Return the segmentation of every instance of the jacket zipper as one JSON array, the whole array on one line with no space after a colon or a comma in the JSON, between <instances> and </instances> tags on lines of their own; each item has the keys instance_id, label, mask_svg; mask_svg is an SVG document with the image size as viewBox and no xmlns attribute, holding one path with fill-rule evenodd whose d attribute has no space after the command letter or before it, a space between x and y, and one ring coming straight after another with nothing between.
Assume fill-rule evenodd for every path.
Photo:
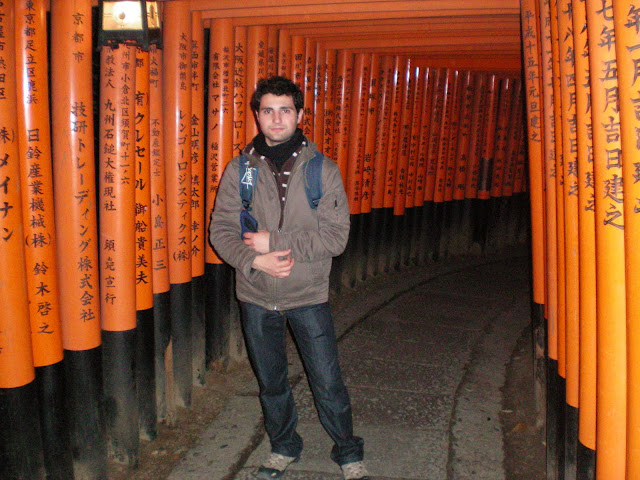
<instances>
[{"instance_id":1,"label":"jacket zipper","mask_svg":"<svg viewBox=\"0 0 640 480\"><path fill-rule=\"evenodd\" d=\"M293 177L295 171L299 168L301 164L296 164L292 170L291 170L285 191L285 198L281 205L280 213L280 217L278 227L278 232L281 232L284 220L284 211L286 206L288 195L289 190L289 186ZM274 310L278 310L276 301L277 297L277 279L274 278ZM274 175L274 181L278 197L278 201L280 201L279 190L279 185Z\"/></svg>"}]
</instances>

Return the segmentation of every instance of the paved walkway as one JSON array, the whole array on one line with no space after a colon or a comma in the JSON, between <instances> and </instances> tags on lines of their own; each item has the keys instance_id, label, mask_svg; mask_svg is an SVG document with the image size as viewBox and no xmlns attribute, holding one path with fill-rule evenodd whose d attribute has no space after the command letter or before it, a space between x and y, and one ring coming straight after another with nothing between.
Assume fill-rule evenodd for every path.
<instances>
[{"instance_id":1,"label":"paved walkway","mask_svg":"<svg viewBox=\"0 0 640 480\"><path fill-rule=\"evenodd\" d=\"M355 432L365 439L365 458L372 477L377 480L504 479L502 437L499 415L502 402L500 389L504 383L505 366L530 318L529 259L523 254L506 260L499 257L466 260L431 266L427 269L412 268L397 274L368 281L366 287L337 297L334 309L342 370L352 401ZM256 384L253 380L235 397L202 437L201 441L171 473L169 480L241 480L253 478L253 472L270 451L262 427ZM300 418L298 430L306 443L300 462L291 466L284 478L292 480L341 480L340 470L329 458L331 442L319 423L303 370L291 345L290 374Z\"/></svg>"}]
</instances>

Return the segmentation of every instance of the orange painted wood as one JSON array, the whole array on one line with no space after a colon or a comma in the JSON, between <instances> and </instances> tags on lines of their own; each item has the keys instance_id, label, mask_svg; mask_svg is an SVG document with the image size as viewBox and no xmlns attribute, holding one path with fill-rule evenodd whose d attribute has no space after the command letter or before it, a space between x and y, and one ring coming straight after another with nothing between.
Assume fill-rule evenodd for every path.
<instances>
[{"instance_id":1,"label":"orange painted wood","mask_svg":"<svg viewBox=\"0 0 640 480\"><path fill-rule=\"evenodd\" d=\"M410 103L412 107L411 123L409 137L409 145L405 202L405 208L413 208L416 204L416 187L417 179L418 159L420 144L420 136L423 113L421 109L425 92L425 79L422 70L418 67L411 65L410 72L411 83L412 87ZM422 204L424 195L420 199L420 207Z\"/></svg>"},{"instance_id":2,"label":"orange painted wood","mask_svg":"<svg viewBox=\"0 0 640 480\"><path fill-rule=\"evenodd\" d=\"M553 112L554 122L557 127L554 131L555 139L555 171L554 176L556 188L556 237L555 241L557 245L557 280L558 284L557 293L557 321L558 343L558 372L561 377L566 378L566 281L565 258L565 226L564 197L564 162L563 151L562 106L561 85L560 78L559 37L557 25L557 0L551 0L550 5L550 19L552 56L554 108Z\"/></svg>"},{"instance_id":3,"label":"orange painted wood","mask_svg":"<svg viewBox=\"0 0 640 480\"><path fill-rule=\"evenodd\" d=\"M546 254L547 286L545 294L545 310L547 321L548 340L547 345L549 359L558 360L558 258L556 200L556 144L554 108L555 100L553 86L553 55L551 35L550 3L548 1L540 0L540 18L542 67L543 111L548 113L543 116L544 143L543 147L545 174L545 200Z\"/></svg>"},{"instance_id":4,"label":"orange painted wood","mask_svg":"<svg viewBox=\"0 0 640 480\"><path fill-rule=\"evenodd\" d=\"M480 49L484 52L490 52L497 55L513 51L514 46L518 44L519 35L504 35L500 36L504 44L495 42L496 36L459 37L453 36L435 37L422 35L415 37L397 37L390 35L384 39L384 47L380 42L380 36L368 38L347 38L324 41L327 48L364 49L370 50L377 49L383 51L394 49L402 50L413 48L426 54L445 53L456 56L462 56Z\"/></svg>"},{"instance_id":5,"label":"orange painted wood","mask_svg":"<svg viewBox=\"0 0 640 480\"><path fill-rule=\"evenodd\" d=\"M396 183L397 165L400 149L402 116L403 80L403 74L407 60L398 56L394 56L393 71L391 78L391 105L386 165L385 177L384 204L384 208L393 208Z\"/></svg>"},{"instance_id":6,"label":"orange painted wood","mask_svg":"<svg viewBox=\"0 0 640 480\"><path fill-rule=\"evenodd\" d=\"M394 210L394 215L403 215L406 202L406 188L408 176L408 171L411 129L411 122L413 115L413 106L411 102L413 95L414 85L412 81L410 58L402 62L399 72L400 76L399 83L400 83L401 107L398 155L395 172Z\"/></svg>"},{"instance_id":7,"label":"orange painted wood","mask_svg":"<svg viewBox=\"0 0 640 480\"><path fill-rule=\"evenodd\" d=\"M323 126L322 143L324 153L335 160L334 135L335 110L334 106L336 90L336 83L335 83L337 64L337 55L335 50L325 50L325 58L323 81L324 85L323 121Z\"/></svg>"},{"instance_id":8,"label":"orange painted wood","mask_svg":"<svg viewBox=\"0 0 640 480\"><path fill-rule=\"evenodd\" d=\"M190 59L192 41L191 36L191 17L187 1L181 0L164 4L163 44L164 126L164 145L166 168L169 269L171 284L181 284L191 281L192 276L191 259L192 241L191 230L192 219L191 206L191 183L192 179L191 158L191 62L183 59Z\"/></svg>"},{"instance_id":9,"label":"orange painted wood","mask_svg":"<svg viewBox=\"0 0 640 480\"><path fill-rule=\"evenodd\" d=\"M518 3L511 0L484 2L476 0L463 0L452 6L447 2L436 1L396 2L391 1L377 2L370 0L284 0L280 1L270 0L248 0L242 5L248 9L256 9L268 10L278 6L287 7L305 6L308 12L309 6L314 5L336 9L347 9L360 10L364 8L369 8L383 11L391 9L414 12L428 12L432 15L443 9L448 10L452 9L469 14L476 10L482 11L485 7L497 9L502 8L508 11L517 13ZM208 10L212 6L209 0L192 0L192 8L196 10ZM230 0L219 0L216 5L221 9L230 9L239 7L237 2Z\"/></svg>"},{"instance_id":10,"label":"orange painted wood","mask_svg":"<svg viewBox=\"0 0 640 480\"><path fill-rule=\"evenodd\" d=\"M101 308L103 331L128 331L136 328L136 284L135 184L137 163L136 158L135 125L135 69L136 55L134 47L122 46L116 50L105 46L101 51L100 115L99 208Z\"/></svg>"},{"instance_id":11,"label":"orange painted wood","mask_svg":"<svg viewBox=\"0 0 640 480\"><path fill-rule=\"evenodd\" d=\"M361 213L362 183L362 173L364 161L364 153L366 137L367 119L367 97L369 89L371 55L363 54L358 54L354 57L352 89L350 94L351 98L351 111L349 128L353 135L348 144L348 156L346 186L346 191L351 213L353 215Z\"/></svg>"},{"instance_id":12,"label":"orange painted wood","mask_svg":"<svg viewBox=\"0 0 640 480\"><path fill-rule=\"evenodd\" d=\"M520 94L514 99L518 104L517 108L518 110L517 118L518 120L510 131L507 152L505 160L505 172L502 191L502 196L512 196L516 164L522 136L526 136L522 123L525 112L522 91L520 85Z\"/></svg>"},{"instance_id":13,"label":"orange painted wood","mask_svg":"<svg viewBox=\"0 0 640 480\"><path fill-rule=\"evenodd\" d=\"M327 69L326 58L326 50L320 42L315 43L314 62L315 66L314 77L314 82L315 94L312 92L310 97L314 114L313 125L313 133L311 139L317 144L319 149L322 149L323 142L324 122L324 114L325 94L327 86L326 67Z\"/></svg>"},{"instance_id":14,"label":"orange painted wood","mask_svg":"<svg viewBox=\"0 0 640 480\"><path fill-rule=\"evenodd\" d=\"M463 75L461 87L462 93L461 106L459 118L459 129L455 146L456 155L453 200L463 200L465 195L465 190L471 131L471 126L473 115L473 104L475 88L475 78L471 71L465 71Z\"/></svg>"},{"instance_id":15,"label":"orange painted wood","mask_svg":"<svg viewBox=\"0 0 640 480\"><path fill-rule=\"evenodd\" d=\"M170 291L168 251L166 191L166 172L164 158L163 96L162 73L162 50L152 46L150 51L149 88L150 179L151 201L151 232L152 250L151 248L153 289L154 294L164 293Z\"/></svg>"},{"instance_id":16,"label":"orange painted wood","mask_svg":"<svg viewBox=\"0 0 640 480\"><path fill-rule=\"evenodd\" d=\"M518 149L518 154L516 158L513 188L513 193L516 194L528 191L528 187L527 164L526 160L527 152L526 153L527 148L524 140L525 136L520 136L521 140Z\"/></svg>"},{"instance_id":17,"label":"orange painted wood","mask_svg":"<svg viewBox=\"0 0 640 480\"><path fill-rule=\"evenodd\" d=\"M286 76L299 85L304 93L304 81L305 59L305 38L301 35L291 35L291 56L290 71Z\"/></svg>"},{"instance_id":18,"label":"orange painted wood","mask_svg":"<svg viewBox=\"0 0 640 480\"><path fill-rule=\"evenodd\" d=\"M565 316L566 334L565 338L566 352L566 398L567 404L576 408L579 406L579 249L578 204L577 133L576 124L577 120L575 98L576 94L575 81L573 30L571 8L565 5L558 9L558 23L562 117L563 171L557 173L563 176L565 251L565 297L566 312Z\"/></svg>"},{"instance_id":19,"label":"orange painted wood","mask_svg":"<svg viewBox=\"0 0 640 480\"><path fill-rule=\"evenodd\" d=\"M259 79L267 77L267 68L269 52L269 33L266 26L248 26L246 53L246 86L247 90L246 103L247 105L245 115L246 143L251 142L258 133L259 129L253 112L248 106L252 95Z\"/></svg>"},{"instance_id":20,"label":"orange painted wood","mask_svg":"<svg viewBox=\"0 0 640 480\"><path fill-rule=\"evenodd\" d=\"M500 80L493 74L488 76L487 89L487 104L482 142L480 163L478 175L478 185L477 198L485 200L490 199L490 189L491 171L493 162L495 146L497 120L499 109L499 98Z\"/></svg>"},{"instance_id":21,"label":"orange painted wood","mask_svg":"<svg viewBox=\"0 0 640 480\"><path fill-rule=\"evenodd\" d=\"M278 39L278 75L289 77L291 76L292 56L291 43L291 39L288 31L284 29L280 29Z\"/></svg>"},{"instance_id":22,"label":"orange painted wood","mask_svg":"<svg viewBox=\"0 0 640 480\"><path fill-rule=\"evenodd\" d=\"M520 31L520 25L518 16L492 18L489 23L486 16L459 16L450 18L434 17L413 17L380 19L375 22L358 20L327 22L314 22L312 33L309 24L295 22L287 28L292 34L311 35L315 37L334 38L344 35L359 36L372 35L373 31L386 35L392 34L412 36L430 34L434 36L459 35L495 35L501 32L509 32L516 36Z\"/></svg>"},{"instance_id":23,"label":"orange painted wood","mask_svg":"<svg viewBox=\"0 0 640 480\"><path fill-rule=\"evenodd\" d=\"M56 134L52 137L54 181L56 192L54 196L55 210L65 215L55 215L56 243L63 247L57 253L59 278L65 279L59 283L60 295L60 315L62 323L63 347L68 350L89 350L101 345L99 275L96 191L95 176L92 71L91 8L91 1L55 2L51 5L51 44L56 45L51 54L52 122L56 127Z\"/></svg>"},{"instance_id":24,"label":"orange painted wood","mask_svg":"<svg viewBox=\"0 0 640 480\"><path fill-rule=\"evenodd\" d=\"M502 192L502 184L509 129L509 125L515 121L515 113L513 107L513 89L514 81L510 78L503 78L501 82L499 100L498 118L496 126L495 137L495 147L492 168L491 166L490 196L495 198L501 196Z\"/></svg>"},{"instance_id":25,"label":"orange painted wood","mask_svg":"<svg viewBox=\"0 0 640 480\"><path fill-rule=\"evenodd\" d=\"M17 131L19 140L22 200L25 255L32 339L34 366L39 367L61 362L63 355L56 254L50 126L46 19L45 1L19 1L15 3L16 33L16 71L18 127Z\"/></svg>"},{"instance_id":26,"label":"orange painted wood","mask_svg":"<svg viewBox=\"0 0 640 480\"><path fill-rule=\"evenodd\" d=\"M219 182L226 166L233 156L233 59L234 39L232 21L227 19L214 20L211 27L210 46L208 118L207 180L206 185L207 215L207 223L213 209ZM207 247L206 263L221 264L222 262L207 242Z\"/></svg>"},{"instance_id":27,"label":"orange painted wood","mask_svg":"<svg viewBox=\"0 0 640 480\"><path fill-rule=\"evenodd\" d=\"M246 144L246 125L250 99L250 94L247 89L246 79L247 47L247 27L234 27L234 37L233 88L233 155L239 155Z\"/></svg>"},{"instance_id":28,"label":"orange painted wood","mask_svg":"<svg viewBox=\"0 0 640 480\"><path fill-rule=\"evenodd\" d=\"M304 133L309 139L313 140L316 119L314 113L314 99L316 79L316 43L306 37L305 44L303 70L304 115L302 121L301 127Z\"/></svg>"},{"instance_id":29,"label":"orange painted wood","mask_svg":"<svg viewBox=\"0 0 640 480\"><path fill-rule=\"evenodd\" d=\"M268 42L266 64L266 76L268 77L276 75L278 70L278 40L279 34L278 27L274 25L269 25L267 34L268 38Z\"/></svg>"},{"instance_id":30,"label":"orange painted wood","mask_svg":"<svg viewBox=\"0 0 640 480\"><path fill-rule=\"evenodd\" d=\"M444 108L444 90L446 83L446 70L434 70L434 82L430 125L431 125L427 150L424 184L425 201L433 201L436 181L438 156L440 135Z\"/></svg>"},{"instance_id":31,"label":"orange painted wood","mask_svg":"<svg viewBox=\"0 0 640 480\"><path fill-rule=\"evenodd\" d=\"M575 53L577 134L577 153L579 178L578 182L579 220L579 281L580 295L579 302L580 343L579 404L580 410L578 435L581 443L592 450L596 450L596 360L597 356L596 333L596 269L595 226L595 206L593 172L593 154L590 93L590 74L585 2L579 1L572 3L573 15L573 36Z\"/></svg>"},{"instance_id":32,"label":"orange painted wood","mask_svg":"<svg viewBox=\"0 0 640 480\"><path fill-rule=\"evenodd\" d=\"M640 476L640 384L640 354L638 348L640 344L640 301L637 296L640 279L638 268L640 264L640 256L636 250L640 229L640 188L638 184L640 168L640 116L637 105L640 100L638 76L638 66L640 62L640 55L637 50L640 25L638 21L638 6L628 0L613 2L616 59L619 97L621 146L623 155L622 170L624 189L624 223L626 284L627 384L627 425L626 479L636 478Z\"/></svg>"},{"instance_id":33,"label":"orange painted wood","mask_svg":"<svg viewBox=\"0 0 640 480\"><path fill-rule=\"evenodd\" d=\"M0 130L3 140L0 144L0 207L0 273L2 280L0 284L0 301L3 307L3 313L0 317L0 388L15 388L23 386L33 381L35 377L30 327L25 257L23 246L24 235L22 221L22 210L20 188L20 163L16 101L16 53L14 35L15 12L13 3L0 3L0 39L5 47L0 52L0 61L4 67L0 85Z\"/></svg>"},{"instance_id":34,"label":"orange painted wood","mask_svg":"<svg viewBox=\"0 0 640 480\"><path fill-rule=\"evenodd\" d=\"M451 133L451 123L453 99L453 92L454 84L458 75L457 71L448 68L444 73L444 82L442 90L442 110L437 150L434 192L433 201L441 204L444 200L445 190L446 174Z\"/></svg>"},{"instance_id":35,"label":"orange painted wood","mask_svg":"<svg viewBox=\"0 0 640 480\"><path fill-rule=\"evenodd\" d=\"M191 257L192 277L199 277L205 274L205 258L206 242L205 185L206 173L205 144L206 140L205 129L205 65L206 59L204 53L204 30L199 12L193 12L192 17L192 49L191 102L192 100L191 129L191 201L192 219L191 228L192 240ZM248 114L247 123L251 119Z\"/></svg>"},{"instance_id":36,"label":"orange painted wood","mask_svg":"<svg viewBox=\"0 0 640 480\"><path fill-rule=\"evenodd\" d=\"M137 48L135 55L135 108L134 112L135 146L134 168L135 174L134 208L136 305L136 310L146 310L153 307L152 242L151 229L152 224L151 207L151 183L150 151L151 147L150 122L150 53Z\"/></svg>"},{"instance_id":37,"label":"orange painted wood","mask_svg":"<svg viewBox=\"0 0 640 480\"><path fill-rule=\"evenodd\" d=\"M385 192L386 164L389 129L392 107L392 92L394 69L394 57L386 56L380 59L378 77L379 86L378 93L378 109L376 129L376 142L372 183L372 208L384 208Z\"/></svg>"},{"instance_id":38,"label":"orange painted wood","mask_svg":"<svg viewBox=\"0 0 640 480\"><path fill-rule=\"evenodd\" d=\"M353 64L353 54L344 50L340 50L337 55L336 84L334 107L334 149L336 162L339 166L342 177L345 182L347 178L348 158L348 152L351 130L349 125L351 108L351 91Z\"/></svg>"},{"instance_id":39,"label":"orange painted wood","mask_svg":"<svg viewBox=\"0 0 640 480\"><path fill-rule=\"evenodd\" d=\"M372 204L373 178L376 141L377 122L380 80L380 57L376 55L371 55L370 70L370 79L367 91L366 130L366 134L365 147L363 161L362 188L361 213L367 213L371 212Z\"/></svg>"},{"instance_id":40,"label":"orange painted wood","mask_svg":"<svg viewBox=\"0 0 640 480\"><path fill-rule=\"evenodd\" d=\"M299 18L303 21L318 21L345 20L354 18L365 19L423 16L427 17L440 16L446 17L458 15L469 15L478 14L498 16L503 15L515 15L519 14L518 3L513 0L494 0L490 4L477 0L464 0L454 3L447 1L419 0L411 1L360 1L338 2L334 1L310 2L275 2L271 1L265 2L252 1L239 6L237 2L225 1L216 3L216 9L212 9L211 0L192 0L192 9L203 10L203 16L209 18L236 17L275 17L280 24L281 17L290 18ZM314 15L308 15L312 7Z\"/></svg>"},{"instance_id":41,"label":"orange painted wood","mask_svg":"<svg viewBox=\"0 0 640 480\"><path fill-rule=\"evenodd\" d=\"M597 456L596 473L598 480L625 478L626 462L627 355L627 330L625 280L624 213L623 203L619 100L616 95L619 89L616 65L616 50L613 35L614 28L612 1L598 2L588 0L586 6L589 43L594 160L594 182L596 239L597 388L597 425L596 432Z\"/></svg>"},{"instance_id":42,"label":"orange painted wood","mask_svg":"<svg viewBox=\"0 0 640 480\"><path fill-rule=\"evenodd\" d=\"M541 72L539 35L537 27L537 18L535 6L535 2L531 0L523 0L521 9L523 36L523 47L525 59L524 65L525 69L527 117L528 133L529 168L531 187L532 255L533 271L533 301L539 304L543 304L544 300L545 276L544 261L544 206L542 172L542 139L540 109L541 89L540 80Z\"/></svg>"},{"instance_id":43,"label":"orange painted wood","mask_svg":"<svg viewBox=\"0 0 640 480\"><path fill-rule=\"evenodd\" d=\"M420 207L424 204L426 173L427 165L427 158L429 146L431 121L432 104L434 93L434 69L426 67L420 67L421 74L424 86L424 91L422 103L420 110L422 115L419 136L419 146L417 155L418 159L416 169L416 179L414 205Z\"/></svg>"},{"instance_id":44,"label":"orange painted wood","mask_svg":"<svg viewBox=\"0 0 640 480\"><path fill-rule=\"evenodd\" d=\"M473 103L471 126L471 133L469 141L469 149L468 162L466 172L465 197L469 199L477 198L477 189L480 166L483 133L484 129L486 106L487 76L484 72L476 75L475 96Z\"/></svg>"},{"instance_id":45,"label":"orange painted wood","mask_svg":"<svg viewBox=\"0 0 640 480\"><path fill-rule=\"evenodd\" d=\"M444 194L444 201L450 202L453 198L455 173L457 158L457 142L460 132L460 114L462 99L462 83L463 72L455 71L453 86L451 94L451 108L450 137L448 143L448 153L446 165L445 185Z\"/></svg>"}]
</instances>

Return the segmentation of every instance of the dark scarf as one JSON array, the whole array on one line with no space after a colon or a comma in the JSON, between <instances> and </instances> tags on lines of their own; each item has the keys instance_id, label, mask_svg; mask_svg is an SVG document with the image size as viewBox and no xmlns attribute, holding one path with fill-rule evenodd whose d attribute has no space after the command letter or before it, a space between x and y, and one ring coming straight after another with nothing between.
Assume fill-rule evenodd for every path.
<instances>
[{"instance_id":1,"label":"dark scarf","mask_svg":"<svg viewBox=\"0 0 640 480\"><path fill-rule=\"evenodd\" d=\"M300 146L304 140L304 136L301 129L298 128L290 140L274 146L267 145L264 135L260 132L253 140L253 146L258 153L268 158L273 163L277 170L279 172L284 164Z\"/></svg>"}]
</instances>

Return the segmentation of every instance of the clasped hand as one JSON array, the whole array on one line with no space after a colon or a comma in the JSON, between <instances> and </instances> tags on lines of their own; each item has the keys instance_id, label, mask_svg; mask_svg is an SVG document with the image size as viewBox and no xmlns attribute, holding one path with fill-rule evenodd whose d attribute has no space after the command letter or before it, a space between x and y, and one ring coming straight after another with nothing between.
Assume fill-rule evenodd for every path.
<instances>
[{"instance_id":1,"label":"clasped hand","mask_svg":"<svg viewBox=\"0 0 640 480\"><path fill-rule=\"evenodd\" d=\"M252 267L258 270L262 271L275 278L284 278L290 275L295 260L291 257L291 250L269 252L269 243L270 235L268 231L261 230L255 233L248 232L244 234L243 239L244 244L261 254L255 257Z\"/></svg>"}]
</instances>

